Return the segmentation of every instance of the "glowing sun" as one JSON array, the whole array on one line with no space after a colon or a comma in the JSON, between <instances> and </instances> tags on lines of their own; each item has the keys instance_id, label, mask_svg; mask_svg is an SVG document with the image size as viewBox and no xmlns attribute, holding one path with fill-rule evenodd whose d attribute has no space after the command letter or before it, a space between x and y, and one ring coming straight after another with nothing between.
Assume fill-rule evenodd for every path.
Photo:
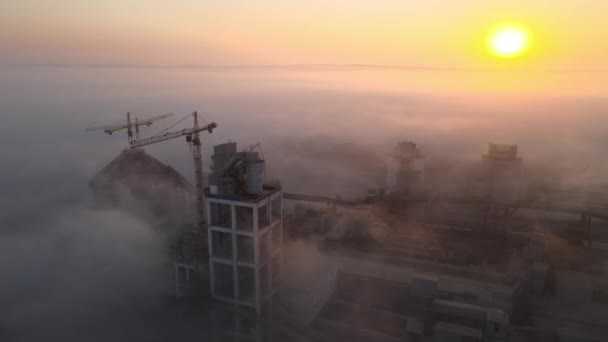
<instances>
[{"instance_id":1,"label":"glowing sun","mask_svg":"<svg viewBox=\"0 0 608 342\"><path fill-rule=\"evenodd\" d=\"M517 23L508 23L499 25L490 30L487 39L488 48L490 52L500 57L507 58L515 57L521 55L529 48L531 41L531 35L526 27Z\"/></svg>"}]
</instances>

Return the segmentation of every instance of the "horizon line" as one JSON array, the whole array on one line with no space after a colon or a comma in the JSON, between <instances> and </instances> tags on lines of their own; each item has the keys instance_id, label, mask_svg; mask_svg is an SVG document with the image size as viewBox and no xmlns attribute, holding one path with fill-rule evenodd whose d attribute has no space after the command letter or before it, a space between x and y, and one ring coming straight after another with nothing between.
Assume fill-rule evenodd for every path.
<instances>
[{"instance_id":1,"label":"horizon line","mask_svg":"<svg viewBox=\"0 0 608 342\"><path fill-rule=\"evenodd\" d=\"M305 63L283 64L147 64L125 63L7 63L6 66L23 67L95 68L151 69L216 69L220 70L241 69L301 69L312 68L333 69L354 70L376 69L393 70L416 71L455 72L512 72L557 73L608 73L608 69L557 69L519 68L515 70L507 70L499 68L478 68L456 67L412 65L372 64L349 63L345 64L331 63Z\"/></svg>"}]
</instances>

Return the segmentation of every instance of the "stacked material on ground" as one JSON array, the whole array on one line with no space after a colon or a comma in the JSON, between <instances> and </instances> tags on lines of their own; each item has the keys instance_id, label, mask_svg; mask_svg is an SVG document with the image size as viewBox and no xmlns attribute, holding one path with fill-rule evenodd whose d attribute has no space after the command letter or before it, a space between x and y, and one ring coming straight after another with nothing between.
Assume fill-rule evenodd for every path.
<instances>
[{"instance_id":1,"label":"stacked material on ground","mask_svg":"<svg viewBox=\"0 0 608 342\"><path fill-rule=\"evenodd\" d=\"M163 163L148 154L142 149L125 149L113 160L98 172L91 180L89 184L98 205L102 206L121 207L141 213L152 214L153 217L175 220L188 220L194 213L194 188L183 176L170 166Z\"/></svg>"}]
</instances>

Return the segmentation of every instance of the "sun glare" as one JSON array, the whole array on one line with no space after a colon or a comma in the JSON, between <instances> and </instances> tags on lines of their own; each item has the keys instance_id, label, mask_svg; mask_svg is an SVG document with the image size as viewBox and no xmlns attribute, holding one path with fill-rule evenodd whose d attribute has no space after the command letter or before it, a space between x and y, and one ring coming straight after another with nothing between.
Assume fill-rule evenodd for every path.
<instances>
[{"instance_id":1,"label":"sun glare","mask_svg":"<svg viewBox=\"0 0 608 342\"><path fill-rule=\"evenodd\" d=\"M509 58L518 56L524 53L528 48L531 40L529 31L524 26L520 24L509 23L500 25L491 30L488 35L488 42L487 40L489 51L500 57Z\"/></svg>"}]
</instances>

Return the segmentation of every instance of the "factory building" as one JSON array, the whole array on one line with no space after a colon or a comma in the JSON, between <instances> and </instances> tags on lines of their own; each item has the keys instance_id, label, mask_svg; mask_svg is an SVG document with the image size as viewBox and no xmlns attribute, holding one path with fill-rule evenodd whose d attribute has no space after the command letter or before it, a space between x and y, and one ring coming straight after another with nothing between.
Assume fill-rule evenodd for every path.
<instances>
[{"instance_id":1,"label":"factory building","mask_svg":"<svg viewBox=\"0 0 608 342\"><path fill-rule=\"evenodd\" d=\"M282 274L282 191L280 183L264 182L265 163L258 151L237 152L235 142L214 146L213 171L209 178L209 187L206 192L207 224L208 228L210 282L211 296L216 299L254 309L258 315L268 311L274 297L278 292Z\"/></svg>"},{"instance_id":2,"label":"factory building","mask_svg":"<svg viewBox=\"0 0 608 342\"><path fill-rule=\"evenodd\" d=\"M406 265L393 265L383 262L363 261L348 257L343 257L340 262L335 290L311 325L316 328L332 336L338 336L343 340L426 341L459 341L508 342L510 337L510 318L519 310L518 306L522 300L521 282L508 283L501 279L489 279L480 275L469 274L465 276L462 271L438 266Z\"/></svg>"}]
</instances>

